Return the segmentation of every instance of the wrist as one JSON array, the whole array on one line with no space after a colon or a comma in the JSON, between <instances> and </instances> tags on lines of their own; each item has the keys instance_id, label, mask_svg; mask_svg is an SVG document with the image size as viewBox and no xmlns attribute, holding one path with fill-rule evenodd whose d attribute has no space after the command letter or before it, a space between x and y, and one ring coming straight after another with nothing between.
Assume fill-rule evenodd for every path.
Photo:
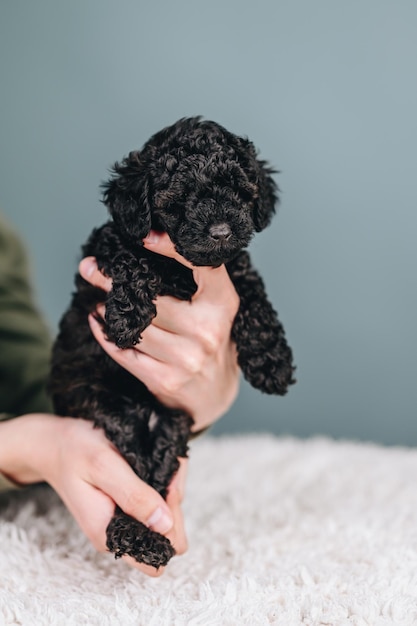
<instances>
[{"instance_id":1,"label":"wrist","mask_svg":"<svg viewBox=\"0 0 417 626\"><path fill-rule=\"evenodd\" d=\"M237 366L229 370L233 373L222 389L218 394L217 398L217 402L214 402L213 394L211 394L210 402L202 403L199 405L198 409L193 415L194 423L192 427L192 433L196 436L209 428L225 414L231 407L236 399L239 391L240 379L240 371Z\"/></svg>"},{"instance_id":2,"label":"wrist","mask_svg":"<svg viewBox=\"0 0 417 626\"><path fill-rule=\"evenodd\" d=\"M49 442L56 432L58 425L59 419L51 415L45 414L30 414L11 419L0 423L0 472L11 481L20 485L27 485L45 480L45 467L48 462L48 452L53 450L53 446Z\"/></svg>"}]
</instances>

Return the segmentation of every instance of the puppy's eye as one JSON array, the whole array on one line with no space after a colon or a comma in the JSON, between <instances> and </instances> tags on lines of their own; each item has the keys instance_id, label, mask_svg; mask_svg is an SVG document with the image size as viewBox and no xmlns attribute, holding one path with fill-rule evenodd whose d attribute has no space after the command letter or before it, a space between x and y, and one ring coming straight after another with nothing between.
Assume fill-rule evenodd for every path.
<instances>
[{"instance_id":1,"label":"puppy's eye","mask_svg":"<svg viewBox=\"0 0 417 626\"><path fill-rule=\"evenodd\" d=\"M239 191L241 198L244 202L252 206L254 201L258 198L258 191L257 186L253 185L251 186L246 188Z\"/></svg>"}]
</instances>

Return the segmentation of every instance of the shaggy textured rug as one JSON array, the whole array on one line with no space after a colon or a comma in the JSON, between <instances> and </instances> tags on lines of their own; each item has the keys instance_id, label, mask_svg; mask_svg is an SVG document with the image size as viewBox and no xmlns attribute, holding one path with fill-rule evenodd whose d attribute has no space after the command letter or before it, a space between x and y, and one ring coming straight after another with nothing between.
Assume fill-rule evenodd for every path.
<instances>
[{"instance_id":1,"label":"shaggy textured rug","mask_svg":"<svg viewBox=\"0 0 417 626\"><path fill-rule=\"evenodd\" d=\"M417 624L417 451L319 439L303 441L261 435L230 438L204 438L193 443L185 508L190 547L186 555L173 560L162 578L149 579L108 555L96 554L54 494L43 486L3 499L0 511L0 625L53 626L95 626L223 626L258 625L405 626Z\"/></svg>"}]
</instances>

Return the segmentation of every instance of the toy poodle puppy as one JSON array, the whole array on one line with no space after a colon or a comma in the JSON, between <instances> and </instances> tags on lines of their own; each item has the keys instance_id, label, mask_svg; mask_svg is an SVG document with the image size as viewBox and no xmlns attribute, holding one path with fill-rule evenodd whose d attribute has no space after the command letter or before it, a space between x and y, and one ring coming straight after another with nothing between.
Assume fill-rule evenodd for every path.
<instances>
[{"instance_id":1,"label":"toy poodle puppy","mask_svg":"<svg viewBox=\"0 0 417 626\"><path fill-rule=\"evenodd\" d=\"M110 211L111 220L93 231L83 249L83 255L96 257L99 269L113 281L109 294L90 285L78 273L71 305L61 320L59 333L54 346L49 387L57 414L93 420L95 426L101 428L137 474L165 497L171 480L179 465L178 458L186 456L193 419L183 411L167 408L156 399L141 382L115 363L96 342L89 328L88 313L96 313L97 304L105 302L105 319L98 318L108 338L122 348L129 348L140 342L142 333L156 314L155 298L163 294L190 301L196 289L192 271L173 260L146 250L141 243L151 229L167 232L178 252L194 266L225 266L240 298L240 307L233 324L232 337L237 346L238 362L245 378L256 388L269 394L285 394L293 379L292 353L277 315L267 297L261 278L251 265L249 254L245 250L254 234L269 225L278 199L272 168L258 158L252 142L229 132L217 123L194 117L183 119L153 135L140 151L131 152L123 161L114 165L112 176L104 185L104 202ZM107 548L118 557L128 554L138 561L158 568L166 564L175 552L167 538L151 530L117 507L107 529Z\"/></svg>"}]
</instances>

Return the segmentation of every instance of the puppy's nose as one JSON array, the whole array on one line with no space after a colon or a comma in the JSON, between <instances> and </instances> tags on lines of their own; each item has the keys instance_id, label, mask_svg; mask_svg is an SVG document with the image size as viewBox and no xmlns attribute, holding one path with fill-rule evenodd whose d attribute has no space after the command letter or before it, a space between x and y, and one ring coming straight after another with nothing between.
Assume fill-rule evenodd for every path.
<instances>
[{"instance_id":1,"label":"puppy's nose","mask_svg":"<svg viewBox=\"0 0 417 626\"><path fill-rule=\"evenodd\" d=\"M225 241L229 239L232 233L230 226L226 223L213 224L215 225L210 226L209 231L211 238L217 241Z\"/></svg>"}]
</instances>

